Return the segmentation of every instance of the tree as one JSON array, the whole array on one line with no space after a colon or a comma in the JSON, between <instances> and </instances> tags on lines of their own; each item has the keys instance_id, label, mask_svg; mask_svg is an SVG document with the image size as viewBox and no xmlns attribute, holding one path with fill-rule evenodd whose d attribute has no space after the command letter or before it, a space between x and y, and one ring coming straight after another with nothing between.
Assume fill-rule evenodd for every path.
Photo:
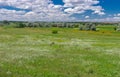
<instances>
[{"instance_id":1,"label":"tree","mask_svg":"<svg viewBox=\"0 0 120 77\"><path fill-rule=\"evenodd\" d=\"M96 24L90 23L85 23L87 24L83 24L83 25L79 27L79 30L83 30L90 31L91 30L92 31L96 31Z\"/></svg>"},{"instance_id":2,"label":"tree","mask_svg":"<svg viewBox=\"0 0 120 77\"><path fill-rule=\"evenodd\" d=\"M3 24L9 25L11 23L7 20L3 20Z\"/></svg>"},{"instance_id":3,"label":"tree","mask_svg":"<svg viewBox=\"0 0 120 77\"><path fill-rule=\"evenodd\" d=\"M118 23L116 29L116 31L120 31L120 23Z\"/></svg>"},{"instance_id":4,"label":"tree","mask_svg":"<svg viewBox=\"0 0 120 77\"><path fill-rule=\"evenodd\" d=\"M27 26L23 23L18 23L20 24L16 27L19 28L23 28Z\"/></svg>"}]
</instances>

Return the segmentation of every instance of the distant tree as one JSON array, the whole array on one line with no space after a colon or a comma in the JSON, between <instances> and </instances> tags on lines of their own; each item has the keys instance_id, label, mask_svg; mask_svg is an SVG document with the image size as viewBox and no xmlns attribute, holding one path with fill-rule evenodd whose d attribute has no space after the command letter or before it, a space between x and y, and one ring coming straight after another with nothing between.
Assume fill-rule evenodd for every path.
<instances>
[{"instance_id":1,"label":"distant tree","mask_svg":"<svg viewBox=\"0 0 120 77\"><path fill-rule=\"evenodd\" d=\"M34 26L33 23L28 23L28 27L33 27Z\"/></svg>"},{"instance_id":2,"label":"distant tree","mask_svg":"<svg viewBox=\"0 0 120 77\"><path fill-rule=\"evenodd\" d=\"M86 23L81 26L80 24L79 29L79 30L83 30L90 31L91 30L92 31L96 31L96 24L90 23Z\"/></svg>"},{"instance_id":3,"label":"distant tree","mask_svg":"<svg viewBox=\"0 0 120 77\"><path fill-rule=\"evenodd\" d=\"M79 27L79 30L83 30L83 27Z\"/></svg>"},{"instance_id":4,"label":"distant tree","mask_svg":"<svg viewBox=\"0 0 120 77\"><path fill-rule=\"evenodd\" d=\"M3 24L9 25L11 23L7 20L3 20Z\"/></svg>"},{"instance_id":5,"label":"distant tree","mask_svg":"<svg viewBox=\"0 0 120 77\"><path fill-rule=\"evenodd\" d=\"M114 27L115 32L117 29L117 27Z\"/></svg>"},{"instance_id":6,"label":"distant tree","mask_svg":"<svg viewBox=\"0 0 120 77\"><path fill-rule=\"evenodd\" d=\"M2 23L0 23L0 26L4 26L4 24Z\"/></svg>"},{"instance_id":7,"label":"distant tree","mask_svg":"<svg viewBox=\"0 0 120 77\"><path fill-rule=\"evenodd\" d=\"M18 28L23 28L27 26L23 23L19 23L17 27Z\"/></svg>"},{"instance_id":8,"label":"distant tree","mask_svg":"<svg viewBox=\"0 0 120 77\"><path fill-rule=\"evenodd\" d=\"M114 30L119 31L120 31L120 23L118 23L116 29Z\"/></svg>"},{"instance_id":9,"label":"distant tree","mask_svg":"<svg viewBox=\"0 0 120 77\"><path fill-rule=\"evenodd\" d=\"M79 26L79 24L75 23L77 24L73 24L73 28L78 28Z\"/></svg>"},{"instance_id":10,"label":"distant tree","mask_svg":"<svg viewBox=\"0 0 120 77\"><path fill-rule=\"evenodd\" d=\"M94 24L93 23L90 29L90 30L95 31L96 31L96 25Z\"/></svg>"}]
</instances>

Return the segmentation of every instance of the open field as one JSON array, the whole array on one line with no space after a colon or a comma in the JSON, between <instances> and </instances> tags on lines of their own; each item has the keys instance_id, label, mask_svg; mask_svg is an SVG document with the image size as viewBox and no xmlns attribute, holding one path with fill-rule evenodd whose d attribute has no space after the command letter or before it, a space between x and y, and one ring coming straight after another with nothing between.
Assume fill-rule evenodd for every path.
<instances>
[{"instance_id":1,"label":"open field","mask_svg":"<svg viewBox=\"0 0 120 77\"><path fill-rule=\"evenodd\" d=\"M0 27L0 77L120 77L120 32L118 32L114 31L112 26L100 26L98 27L102 30L98 31L80 31L76 28L70 29L72 28L6 28ZM58 30L58 34L52 34L52 30Z\"/></svg>"}]
</instances>

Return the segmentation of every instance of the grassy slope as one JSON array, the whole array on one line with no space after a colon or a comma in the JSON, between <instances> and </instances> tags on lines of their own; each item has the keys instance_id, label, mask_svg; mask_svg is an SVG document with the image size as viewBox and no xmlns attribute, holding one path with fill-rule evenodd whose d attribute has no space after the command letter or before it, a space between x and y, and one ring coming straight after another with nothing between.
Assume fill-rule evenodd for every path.
<instances>
[{"instance_id":1,"label":"grassy slope","mask_svg":"<svg viewBox=\"0 0 120 77\"><path fill-rule=\"evenodd\" d=\"M52 34L51 31L54 28L40 28L36 29L30 28L19 29L11 28L3 29L5 28L0 28L0 77L120 77L120 48L120 33L112 31L112 29L106 29L102 27L99 28L104 30L98 32L80 31L76 29L58 29L60 33L56 34Z\"/></svg>"}]
</instances>

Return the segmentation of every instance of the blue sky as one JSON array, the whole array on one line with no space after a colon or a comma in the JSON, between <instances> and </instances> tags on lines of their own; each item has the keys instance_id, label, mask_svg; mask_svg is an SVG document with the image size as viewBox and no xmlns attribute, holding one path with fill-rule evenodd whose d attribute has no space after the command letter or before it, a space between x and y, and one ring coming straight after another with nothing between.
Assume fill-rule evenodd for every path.
<instances>
[{"instance_id":1,"label":"blue sky","mask_svg":"<svg viewBox=\"0 0 120 77\"><path fill-rule=\"evenodd\" d=\"M110 14L119 13L120 11L120 0L100 0L100 5L104 8L106 13Z\"/></svg>"},{"instance_id":2,"label":"blue sky","mask_svg":"<svg viewBox=\"0 0 120 77\"><path fill-rule=\"evenodd\" d=\"M120 0L0 0L0 20L6 20L25 21L23 20L28 21L104 21L110 21L108 22L115 21L120 21Z\"/></svg>"},{"instance_id":3,"label":"blue sky","mask_svg":"<svg viewBox=\"0 0 120 77\"><path fill-rule=\"evenodd\" d=\"M120 12L120 0L98 0L101 2L97 5L100 5L104 8L106 13L111 14L117 13ZM62 0L51 0L54 2L52 3L63 5L64 4Z\"/></svg>"}]
</instances>

